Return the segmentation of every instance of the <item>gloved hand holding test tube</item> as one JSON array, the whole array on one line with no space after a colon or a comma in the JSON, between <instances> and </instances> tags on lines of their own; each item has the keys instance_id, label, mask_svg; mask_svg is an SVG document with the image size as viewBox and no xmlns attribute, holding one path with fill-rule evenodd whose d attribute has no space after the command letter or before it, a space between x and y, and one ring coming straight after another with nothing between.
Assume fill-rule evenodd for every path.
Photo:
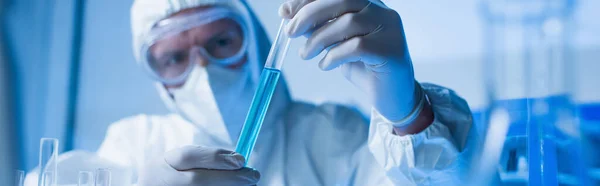
<instances>
[{"instance_id":1,"label":"gloved hand holding test tube","mask_svg":"<svg viewBox=\"0 0 600 186\"><path fill-rule=\"evenodd\" d=\"M272 45L260 77L260 81L254 96L237 143L235 151L244 156L247 164L257 139L271 100L281 73L281 69L290 43L290 37L285 33L284 29L289 20L284 18L281 23L274 42Z\"/></svg>"}]
</instances>

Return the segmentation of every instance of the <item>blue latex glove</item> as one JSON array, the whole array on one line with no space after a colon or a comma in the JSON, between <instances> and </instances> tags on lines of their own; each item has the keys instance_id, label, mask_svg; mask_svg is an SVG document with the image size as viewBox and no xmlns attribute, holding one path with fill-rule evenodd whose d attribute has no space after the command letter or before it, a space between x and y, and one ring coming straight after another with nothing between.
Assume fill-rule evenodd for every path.
<instances>
[{"instance_id":1,"label":"blue latex glove","mask_svg":"<svg viewBox=\"0 0 600 186\"><path fill-rule=\"evenodd\" d=\"M386 118L392 121L401 121L409 116L418 105L420 99L415 99L416 95L421 95L421 88L416 89L413 69L405 38L401 19L398 13L384 5L380 0L295 0L284 3L280 8L280 15L284 18L291 19L286 29L290 37L307 36L308 40L300 52L302 59L310 59L315 57L326 49L327 53L320 61L318 65L323 70L331 70L340 67L346 78L361 89L367 92L373 102L376 109Z\"/></svg>"}]
</instances>

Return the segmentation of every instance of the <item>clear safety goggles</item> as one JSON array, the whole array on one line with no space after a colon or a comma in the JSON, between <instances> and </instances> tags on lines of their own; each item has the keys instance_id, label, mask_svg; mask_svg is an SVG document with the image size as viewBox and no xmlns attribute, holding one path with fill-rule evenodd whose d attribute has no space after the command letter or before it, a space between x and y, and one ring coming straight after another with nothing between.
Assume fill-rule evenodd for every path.
<instances>
[{"instance_id":1,"label":"clear safety goggles","mask_svg":"<svg viewBox=\"0 0 600 186\"><path fill-rule=\"evenodd\" d=\"M194 66L198 64L203 60L207 63L211 64L226 66L234 65L242 59L246 53L249 38L246 26L239 14L223 7L214 7L194 13L177 16L162 20L153 27L147 36L141 51L141 61L143 65L153 78L165 84L179 84L185 81Z\"/></svg>"}]
</instances>

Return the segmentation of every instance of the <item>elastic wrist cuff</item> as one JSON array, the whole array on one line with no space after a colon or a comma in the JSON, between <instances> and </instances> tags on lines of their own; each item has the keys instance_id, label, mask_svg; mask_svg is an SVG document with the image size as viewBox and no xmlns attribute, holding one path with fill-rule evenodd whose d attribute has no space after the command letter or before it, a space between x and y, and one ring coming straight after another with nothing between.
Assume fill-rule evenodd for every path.
<instances>
[{"instance_id":1,"label":"elastic wrist cuff","mask_svg":"<svg viewBox=\"0 0 600 186\"><path fill-rule=\"evenodd\" d=\"M415 101L415 105L410 113L404 118L397 121L391 121L391 122L394 127L398 127L401 128L406 126L410 124L417 119L423 109L424 105L427 100L426 95L420 84L416 81L415 82L415 91L414 95L417 100Z\"/></svg>"}]
</instances>

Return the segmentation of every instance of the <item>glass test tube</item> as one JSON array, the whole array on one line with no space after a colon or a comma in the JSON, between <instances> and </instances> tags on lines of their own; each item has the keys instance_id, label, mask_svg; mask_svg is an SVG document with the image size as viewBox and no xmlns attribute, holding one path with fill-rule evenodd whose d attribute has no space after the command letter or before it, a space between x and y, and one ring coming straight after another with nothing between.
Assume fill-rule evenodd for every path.
<instances>
[{"instance_id":1,"label":"glass test tube","mask_svg":"<svg viewBox=\"0 0 600 186\"><path fill-rule=\"evenodd\" d=\"M45 186L56 186L56 176L55 172L54 172L46 171L48 172L44 172L40 177L42 178L42 182L41 180L40 185Z\"/></svg>"},{"instance_id":2,"label":"glass test tube","mask_svg":"<svg viewBox=\"0 0 600 186\"><path fill-rule=\"evenodd\" d=\"M24 171L20 170L16 170L15 173L15 175L14 186L23 186L24 182L24 175L25 175Z\"/></svg>"},{"instance_id":3,"label":"glass test tube","mask_svg":"<svg viewBox=\"0 0 600 186\"><path fill-rule=\"evenodd\" d=\"M266 115L267 110L276 87L281 71L282 66L290 43L290 39L284 31L288 21L287 19L282 19L277 35L268 55L265 65L260 78L260 82L255 93L248 113L237 143L235 151L245 157L247 162L253 149L261 127Z\"/></svg>"},{"instance_id":4,"label":"glass test tube","mask_svg":"<svg viewBox=\"0 0 600 186\"><path fill-rule=\"evenodd\" d=\"M78 175L78 186L94 186L94 173L89 171L80 171Z\"/></svg>"},{"instance_id":5,"label":"glass test tube","mask_svg":"<svg viewBox=\"0 0 600 186\"><path fill-rule=\"evenodd\" d=\"M58 139L50 138L42 138L40 140L39 163L39 169L38 186L56 185L57 178L56 180L57 173L57 166L58 146L59 144Z\"/></svg>"},{"instance_id":6,"label":"glass test tube","mask_svg":"<svg viewBox=\"0 0 600 186\"><path fill-rule=\"evenodd\" d=\"M111 186L111 173L110 169L100 168L101 169L97 169L95 175L95 186Z\"/></svg>"}]
</instances>

